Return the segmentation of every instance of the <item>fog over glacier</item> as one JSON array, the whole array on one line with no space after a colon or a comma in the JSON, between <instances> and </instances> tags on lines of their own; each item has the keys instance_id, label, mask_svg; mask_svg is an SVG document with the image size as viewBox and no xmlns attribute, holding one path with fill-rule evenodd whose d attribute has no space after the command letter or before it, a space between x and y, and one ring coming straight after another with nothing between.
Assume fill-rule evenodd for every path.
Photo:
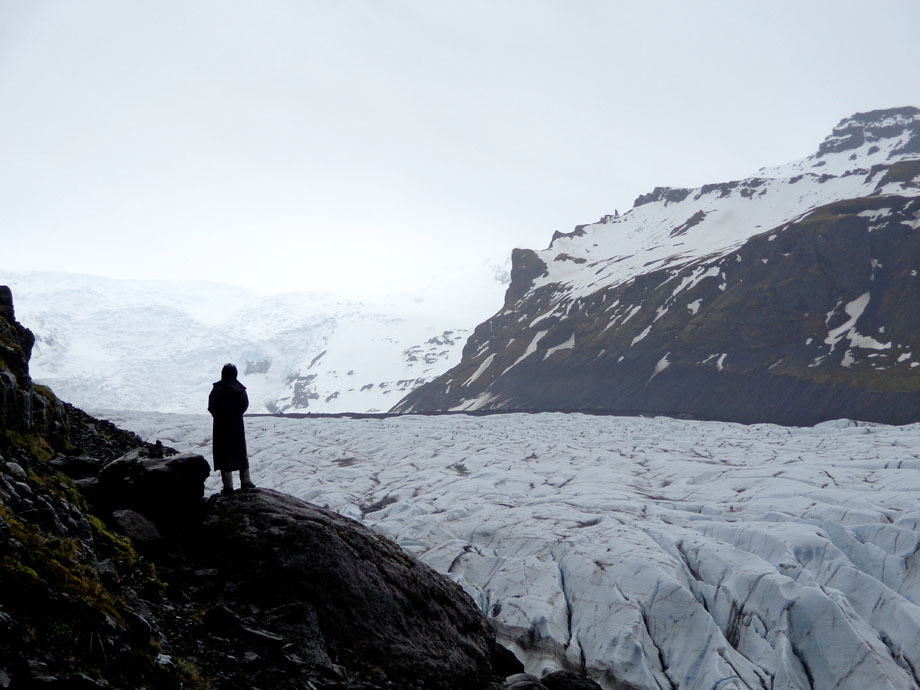
<instances>
[{"instance_id":1,"label":"fog over glacier","mask_svg":"<svg viewBox=\"0 0 920 690\"><path fill-rule=\"evenodd\" d=\"M641 689L778 688L902 689L918 687L920 618L920 424L898 427L838 421L805 428L676 420L546 413L536 414L413 416L365 419L248 417L246 421L254 480L360 520L461 584L496 623L502 642L514 650L533 674L560 667L582 669L608 690L617 678ZM111 420L150 439L209 456L210 419L203 416L111 413ZM220 487L215 474L207 485L213 492Z\"/></svg>"}]
</instances>

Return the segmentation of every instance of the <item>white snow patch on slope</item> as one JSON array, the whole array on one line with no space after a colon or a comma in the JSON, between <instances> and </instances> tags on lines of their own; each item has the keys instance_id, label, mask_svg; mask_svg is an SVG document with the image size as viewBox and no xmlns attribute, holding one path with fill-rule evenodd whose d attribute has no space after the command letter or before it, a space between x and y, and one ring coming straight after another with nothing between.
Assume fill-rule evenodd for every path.
<instances>
[{"instance_id":1,"label":"white snow patch on slope","mask_svg":"<svg viewBox=\"0 0 920 690\"><path fill-rule=\"evenodd\" d=\"M650 332L652 328L651 324L640 333L632 339L630 346L634 345L645 338Z\"/></svg>"},{"instance_id":2,"label":"white snow patch on slope","mask_svg":"<svg viewBox=\"0 0 920 690\"><path fill-rule=\"evenodd\" d=\"M849 368L856 360L852 348L883 350L893 347L891 342L883 343L870 336L860 334L856 329L855 324L864 312L870 301L870 293L867 292L845 305L844 309L849 318L846 322L835 328L830 330L824 344L830 345L830 351L833 352L837 344L845 337L849 343L849 348L845 353L840 365ZM828 322L839 306L839 301L837 306L827 315Z\"/></svg>"},{"instance_id":3,"label":"white snow patch on slope","mask_svg":"<svg viewBox=\"0 0 920 690\"><path fill-rule=\"evenodd\" d=\"M808 428L560 414L464 416L305 420L246 417L253 476L259 486L278 489L364 521L464 587L487 615L493 612L501 641L514 649L532 673L584 663L589 675L609 690L614 677L643 689L779 688L904 689L917 686L907 667L920 668L920 435L920 424L896 427L835 422ZM211 422L207 416L112 414L110 419L149 438L209 456ZM398 502L363 516L360 507L389 495ZM221 487L216 474L207 483L209 493Z\"/></svg>"},{"instance_id":4,"label":"white snow patch on slope","mask_svg":"<svg viewBox=\"0 0 920 690\"><path fill-rule=\"evenodd\" d=\"M685 290L690 289L707 277L718 277L721 269L717 266L712 266L707 269L704 267L699 267L689 276L684 277L679 285L673 290L672 297Z\"/></svg>"},{"instance_id":5,"label":"white snow patch on slope","mask_svg":"<svg viewBox=\"0 0 920 690\"><path fill-rule=\"evenodd\" d=\"M636 314L641 310L642 306L641 304L637 304L632 307L625 316L622 321L622 324L626 324ZM611 325L616 322L616 319L611 320Z\"/></svg>"},{"instance_id":6,"label":"white snow patch on slope","mask_svg":"<svg viewBox=\"0 0 920 690\"><path fill-rule=\"evenodd\" d=\"M551 310L537 317L530 322L529 327L530 328L541 321L554 315L554 311Z\"/></svg>"},{"instance_id":7,"label":"white snow patch on slope","mask_svg":"<svg viewBox=\"0 0 920 690\"><path fill-rule=\"evenodd\" d=\"M547 331L539 331L533 338L525 350L525 352L513 363L503 371L501 375L503 375L513 368L536 351L539 342L547 333Z\"/></svg>"},{"instance_id":8,"label":"white snow patch on slope","mask_svg":"<svg viewBox=\"0 0 920 690\"><path fill-rule=\"evenodd\" d=\"M836 328L829 330L827 338L825 340L825 344L830 345L832 351L848 331L853 328L864 311L870 300L870 293L866 292L844 306L844 310L850 318L845 322ZM828 315L828 321L836 310L836 306Z\"/></svg>"},{"instance_id":9,"label":"white snow patch on slope","mask_svg":"<svg viewBox=\"0 0 920 690\"><path fill-rule=\"evenodd\" d=\"M461 386L466 387L477 380L490 366L495 357L495 352L486 357L485 359L478 368Z\"/></svg>"},{"instance_id":10,"label":"white snow patch on slope","mask_svg":"<svg viewBox=\"0 0 920 690\"><path fill-rule=\"evenodd\" d=\"M890 214L892 209L890 208L882 208L878 209L864 210L855 215L859 217L867 218L871 223Z\"/></svg>"},{"instance_id":11,"label":"white snow patch on slope","mask_svg":"<svg viewBox=\"0 0 920 690\"><path fill-rule=\"evenodd\" d=\"M869 336L861 335L854 330L847 336L852 346L867 349L883 350L891 348L892 344L891 342L883 343Z\"/></svg>"},{"instance_id":12,"label":"white snow patch on slope","mask_svg":"<svg viewBox=\"0 0 920 690\"><path fill-rule=\"evenodd\" d=\"M463 412L468 411L475 411L483 408L485 405L498 399L497 395L485 392L475 398L466 400L450 409L452 411L459 411Z\"/></svg>"},{"instance_id":13,"label":"white snow patch on slope","mask_svg":"<svg viewBox=\"0 0 920 690\"><path fill-rule=\"evenodd\" d=\"M656 364L654 368L653 372L649 380L650 380L667 368L670 364L668 357L670 353L666 353Z\"/></svg>"},{"instance_id":14,"label":"white snow patch on slope","mask_svg":"<svg viewBox=\"0 0 920 690\"><path fill-rule=\"evenodd\" d=\"M566 341L556 346L547 349L545 354L543 358L544 360L550 357L554 353L562 350L571 349L575 348L575 334L573 333Z\"/></svg>"}]
</instances>

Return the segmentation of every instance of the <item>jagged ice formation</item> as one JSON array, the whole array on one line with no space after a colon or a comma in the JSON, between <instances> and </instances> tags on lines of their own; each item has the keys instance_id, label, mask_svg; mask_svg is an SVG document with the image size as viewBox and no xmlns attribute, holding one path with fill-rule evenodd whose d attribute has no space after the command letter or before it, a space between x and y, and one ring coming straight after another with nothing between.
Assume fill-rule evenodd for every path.
<instances>
[{"instance_id":1,"label":"jagged ice formation","mask_svg":"<svg viewBox=\"0 0 920 690\"><path fill-rule=\"evenodd\" d=\"M806 689L901 690L920 687L920 443L920 425L882 426L840 421L809 428L551 413L543 414L412 416L384 419L289 419L258 417L247 420L254 476L259 485L276 487L364 522L461 584L497 625L501 642L515 650L532 673L559 668L582 670L608 690ZM182 449L208 443L209 419L191 416L122 414L114 419L148 438L159 437Z\"/></svg>"}]
</instances>

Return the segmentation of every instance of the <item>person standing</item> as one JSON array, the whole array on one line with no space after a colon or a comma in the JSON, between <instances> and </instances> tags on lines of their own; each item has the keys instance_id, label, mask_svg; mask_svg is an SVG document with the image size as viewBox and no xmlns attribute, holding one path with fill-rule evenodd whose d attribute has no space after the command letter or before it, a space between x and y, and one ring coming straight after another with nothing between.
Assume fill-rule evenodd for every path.
<instances>
[{"instance_id":1,"label":"person standing","mask_svg":"<svg viewBox=\"0 0 920 690\"><path fill-rule=\"evenodd\" d=\"M234 364L228 363L223 366L221 373L221 381L215 382L209 396L208 409L213 418L213 453L214 471L220 471L223 485L222 494L227 495L234 493L232 472L239 471L241 488L251 489L256 488L250 477L243 419L243 413L248 409L249 401L245 386L237 380L238 372Z\"/></svg>"}]
</instances>

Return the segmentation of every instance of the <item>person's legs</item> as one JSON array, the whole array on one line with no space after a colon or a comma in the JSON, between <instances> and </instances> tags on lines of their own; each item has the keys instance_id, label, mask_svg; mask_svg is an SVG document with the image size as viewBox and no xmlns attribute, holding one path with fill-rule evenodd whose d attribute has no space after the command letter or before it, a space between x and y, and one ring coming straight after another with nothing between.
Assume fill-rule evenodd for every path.
<instances>
[{"instance_id":1,"label":"person's legs","mask_svg":"<svg viewBox=\"0 0 920 690\"><path fill-rule=\"evenodd\" d=\"M241 488L246 489L251 489L255 488L255 486L251 479L250 474L249 467L240 470L240 476Z\"/></svg>"},{"instance_id":2,"label":"person's legs","mask_svg":"<svg viewBox=\"0 0 920 690\"><path fill-rule=\"evenodd\" d=\"M223 487L222 493L229 494L234 492L233 484L233 476L231 471L221 471L221 476Z\"/></svg>"}]
</instances>

